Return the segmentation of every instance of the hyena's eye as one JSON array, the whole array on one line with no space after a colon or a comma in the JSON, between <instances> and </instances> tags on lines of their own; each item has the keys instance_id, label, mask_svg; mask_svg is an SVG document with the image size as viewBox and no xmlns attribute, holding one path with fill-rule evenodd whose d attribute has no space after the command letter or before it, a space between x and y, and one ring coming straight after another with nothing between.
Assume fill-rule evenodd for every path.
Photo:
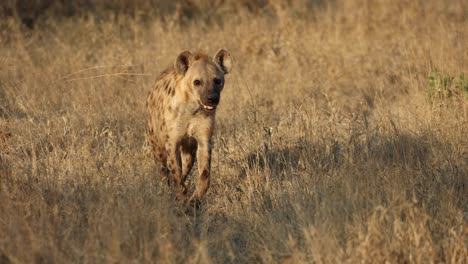
<instances>
[{"instance_id":1,"label":"hyena's eye","mask_svg":"<svg viewBox=\"0 0 468 264\"><path fill-rule=\"evenodd\" d=\"M222 83L222 80L217 78L214 79L214 84L219 85Z\"/></svg>"},{"instance_id":2,"label":"hyena's eye","mask_svg":"<svg viewBox=\"0 0 468 264\"><path fill-rule=\"evenodd\" d=\"M194 80L193 83L195 86L200 86L201 85L201 81L197 79L198 80Z\"/></svg>"}]
</instances>

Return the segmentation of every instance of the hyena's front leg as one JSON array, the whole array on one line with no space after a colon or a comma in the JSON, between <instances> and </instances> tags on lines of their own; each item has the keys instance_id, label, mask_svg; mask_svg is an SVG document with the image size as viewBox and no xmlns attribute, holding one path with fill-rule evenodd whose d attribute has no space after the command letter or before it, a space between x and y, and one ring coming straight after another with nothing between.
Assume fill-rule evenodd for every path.
<instances>
[{"instance_id":1,"label":"hyena's front leg","mask_svg":"<svg viewBox=\"0 0 468 264\"><path fill-rule=\"evenodd\" d=\"M182 183L184 183L194 164L197 148L197 142L195 139L191 138L187 138L182 141L180 149L181 154L182 174Z\"/></svg>"},{"instance_id":2,"label":"hyena's front leg","mask_svg":"<svg viewBox=\"0 0 468 264\"><path fill-rule=\"evenodd\" d=\"M166 147L168 154L168 160L167 164L171 174L173 185L173 191L175 192L177 200L184 201L186 197L186 192L187 190L185 184L182 179L181 158L180 148L179 144L173 143L168 143Z\"/></svg>"},{"instance_id":3,"label":"hyena's front leg","mask_svg":"<svg viewBox=\"0 0 468 264\"><path fill-rule=\"evenodd\" d=\"M197 156L198 167L199 175L198 182L195 191L188 202L192 204L200 201L200 200L205 194L210 184L211 157L211 140L206 140L198 143Z\"/></svg>"}]
</instances>

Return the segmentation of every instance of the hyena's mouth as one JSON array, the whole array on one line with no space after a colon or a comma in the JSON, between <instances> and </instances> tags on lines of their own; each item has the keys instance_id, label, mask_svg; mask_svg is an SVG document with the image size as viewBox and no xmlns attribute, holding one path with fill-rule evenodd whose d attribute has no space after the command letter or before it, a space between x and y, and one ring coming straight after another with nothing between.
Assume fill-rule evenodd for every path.
<instances>
[{"instance_id":1,"label":"hyena's mouth","mask_svg":"<svg viewBox=\"0 0 468 264\"><path fill-rule=\"evenodd\" d=\"M207 105L203 104L200 100L199 103L203 110L210 112L215 111L217 106L215 105Z\"/></svg>"}]
</instances>

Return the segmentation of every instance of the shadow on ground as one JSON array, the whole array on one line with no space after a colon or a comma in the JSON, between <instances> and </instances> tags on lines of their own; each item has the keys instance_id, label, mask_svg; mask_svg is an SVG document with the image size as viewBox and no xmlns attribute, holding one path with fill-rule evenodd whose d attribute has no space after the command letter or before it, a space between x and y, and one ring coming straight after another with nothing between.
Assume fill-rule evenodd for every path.
<instances>
[{"instance_id":1,"label":"shadow on ground","mask_svg":"<svg viewBox=\"0 0 468 264\"><path fill-rule=\"evenodd\" d=\"M427 163L433 155L434 148L447 148L450 146L444 146L435 139L424 135L418 136L407 134L399 134L390 136L376 135L365 138L356 139L352 138L345 142L339 142L332 140L322 143L315 143L305 140L301 140L290 146L284 147L278 147L274 145L266 143L258 151L249 153L245 159L248 166L241 170L241 175L245 176L248 170L269 170L273 174L284 176L291 172L312 170L329 171L347 165L359 163L366 166L374 166L378 167L391 166L396 167L401 166L405 168L419 168Z\"/></svg>"}]
</instances>

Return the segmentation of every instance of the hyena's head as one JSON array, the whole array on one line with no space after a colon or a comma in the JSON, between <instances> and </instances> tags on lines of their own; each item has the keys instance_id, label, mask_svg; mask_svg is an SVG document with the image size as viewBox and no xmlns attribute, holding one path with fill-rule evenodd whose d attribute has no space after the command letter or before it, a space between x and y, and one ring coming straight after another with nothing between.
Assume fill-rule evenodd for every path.
<instances>
[{"instance_id":1,"label":"hyena's head","mask_svg":"<svg viewBox=\"0 0 468 264\"><path fill-rule=\"evenodd\" d=\"M215 111L220 99L220 94L224 86L224 76L229 73L232 67L232 61L230 53L224 49L220 49L212 60L206 54L202 53L193 54L189 51L185 51L179 54L175 62L175 69L178 74L183 76L182 83L183 94L185 99L191 101L197 101L201 108L208 113Z\"/></svg>"}]
</instances>

